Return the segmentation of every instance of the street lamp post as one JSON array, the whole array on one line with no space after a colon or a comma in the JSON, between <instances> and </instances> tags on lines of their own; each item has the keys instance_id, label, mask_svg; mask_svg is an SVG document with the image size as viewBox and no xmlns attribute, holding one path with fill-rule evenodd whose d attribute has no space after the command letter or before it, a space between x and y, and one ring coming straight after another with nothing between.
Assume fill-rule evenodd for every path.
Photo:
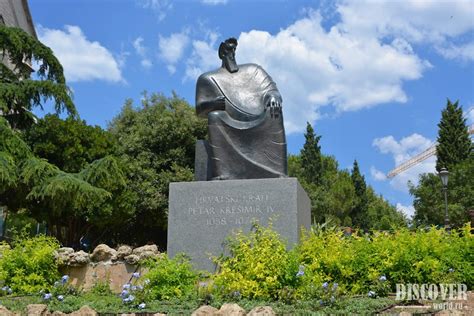
<instances>
[{"instance_id":1,"label":"street lamp post","mask_svg":"<svg viewBox=\"0 0 474 316\"><path fill-rule=\"evenodd\" d=\"M447 188L449 172L448 171L446 168L442 168L440 172L439 173L443 187L445 203L445 218L444 222L445 226L445 229L449 231L450 230L449 223L448 209L447 196Z\"/></svg>"}]
</instances>

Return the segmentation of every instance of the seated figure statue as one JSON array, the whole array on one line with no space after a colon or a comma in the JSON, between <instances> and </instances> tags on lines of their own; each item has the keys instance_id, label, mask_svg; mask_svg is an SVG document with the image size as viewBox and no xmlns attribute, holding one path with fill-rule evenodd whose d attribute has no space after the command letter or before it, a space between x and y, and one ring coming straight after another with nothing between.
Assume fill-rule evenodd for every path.
<instances>
[{"instance_id":1,"label":"seated figure statue","mask_svg":"<svg viewBox=\"0 0 474 316\"><path fill-rule=\"evenodd\" d=\"M218 56L223 61L220 69L202 74L198 79L196 90L196 111L199 116L208 118L208 124L210 171L212 180L269 178L286 177L287 173L287 149L282 112L282 99L274 81L259 65L253 64L236 65L235 52L238 41L234 38L229 38L220 44Z\"/></svg>"}]
</instances>

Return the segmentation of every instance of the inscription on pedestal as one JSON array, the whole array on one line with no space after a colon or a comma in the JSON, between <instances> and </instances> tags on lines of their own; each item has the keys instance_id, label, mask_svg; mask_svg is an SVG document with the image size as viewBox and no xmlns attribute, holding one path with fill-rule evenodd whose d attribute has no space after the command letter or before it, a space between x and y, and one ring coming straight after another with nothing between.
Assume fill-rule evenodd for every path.
<instances>
[{"instance_id":1,"label":"inscription on pedestal","mask_svg":"<svg viewBox=\"0 0 474 316\"><path fill-rule=\"evenodd\" d=\"M310 200L295 178L279 179L240 180L172 183L170 187L168 229L168 253L171 257L180 252L184 252L190 256L195 267L212 271L213 265L209 257L220 255L224 250L222 244L226 237L234 231L239 230L249 232L255 220L266 226L271 219L274 228L291 246L298 242L301 227L310 228Z\"/></svg>"}]
</instances>

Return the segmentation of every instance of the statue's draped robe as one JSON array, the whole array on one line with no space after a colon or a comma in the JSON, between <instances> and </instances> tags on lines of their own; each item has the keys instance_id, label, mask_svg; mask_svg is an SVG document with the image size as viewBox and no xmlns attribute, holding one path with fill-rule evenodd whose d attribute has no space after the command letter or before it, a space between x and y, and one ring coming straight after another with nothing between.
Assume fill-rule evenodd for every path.
<instances>
[{"instance_id":1,"label":"statue's draped robe","mask_svg":"<svg viewBox=\"0 0 474 316\"><path fill-rule=\"evenodd\" d=\"M198 80L196 91L196 110L198 115L208 117L208 128L212 177L222 179L240 179L284 177L287 173L287 150L282 113L278 111L274 116L269 108L264 104L271 95L281 102L281 97L273 80L260 66L253 64L239 65L239 70L233 74L223 68L201 75ZM220 97L225 97L225 110L213 110L208 104Z\"/></svg>"}]
</instances>

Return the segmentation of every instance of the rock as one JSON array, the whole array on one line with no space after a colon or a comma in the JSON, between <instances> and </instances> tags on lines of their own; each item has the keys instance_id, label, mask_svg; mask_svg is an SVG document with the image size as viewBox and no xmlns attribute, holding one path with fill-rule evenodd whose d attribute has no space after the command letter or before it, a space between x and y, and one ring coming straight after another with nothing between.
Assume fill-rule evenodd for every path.
<instances>
[{"instance_id":1,"label":"rock","mask_svg":"<svg viewBox=\"0 0 474 316\"><path fill-rule=\"evenodd\" d=\"M56 259L60 261L58 262L62 265L67 265L69 264L70 254L71 256L74 252L74 249L69 247L61 247L63 248L59 248L54 254Z\"/></svg>"},{"instance_id":2,"label":"rock","mask_svg":"<svg viewBox=\"0 0 474 316\"><path fill-rule=\"evenodd\" d=\"M446 309L448 310L443 310L435 314L436 316L440 315L447 316L447 315L452 316L462 316L467 315L462 310L450 309Z\"/></svg>"},{"instance_id":3,"label":"rock","mask_svg":"<svg viewBox=\"0 0 474 316\"><path fill-rule=\"evenodd\" d=\"M15 316L16 314L10 311L5 307L1 305L0 306L0 315L5 316Z\"/></svg>"},{"instance_id":4,"label":"rock","mask_svg":"<svg viewBox=\"0 0 474 316\"><path fill-rule=\"evenodd\" d=\"M90 255L87 253L81 250L79 251L74 253L70 255L69 260L69 265L74 266L80 266L88 264L90 261Z\"/></svg>"},{"instance_id":5,"label":"rock","mask_svg":"<svg viewBox=\"0 0 474 316\"><path fill-rule=\"evenodd\" d=\"M115 260L117 256L117 251L107 245L103 244L99 244L94 250L91 256L91 259L96 262L100 261L104 261Z\"/></svg>"},{"instance_id":6,"label":"rock","mask_svg":"<svg viewBox=\"0 0 474 316\"><path fill-rule=\"evenodd\" d=\"M68 315L72 316L97 316L98 314L96 311L89 307L89 306L86 305L82 307L77 311L73 312Z\"/></svg>"},{"instance_id":7,"label":"rock","mask_svg":"<svg viewBox=\"0 0 474 316\"><path fill-rule=\"evenodd\" d=\"M159 254L158 248L156 245L152 244L153 245L147 245L133 249L133 251L132 253L136 255L141 259L147 258L155 256Z\"/></svg>"},{"instance_id":8,"label":"rock","mask_svg":"<svg viewBox=\"0 0 474 316\"><path fill-rule=\"evenodd\" d=\"M124 259L126 263L133 265L137 264L140 259L141 258L137 255L133 254L126 256Z\"/></svg>"},{"instance_id":9,"label":"rock","mask_svg":"<svg viewBox=\"0 0 474 316\"><path fill-rule=\"evenodd\" d=\"M53 316L62 316L67 315L66 313L59 311L55 311L50 315Z\"/></svg>"},{"instance_id":10,"label":"rock","mask_svg":"<svg viewBox=\"0 0 474 316\"><path fill-rule=\"evenodd\" d=\"M131 247L127 245L123 245L119 247L117 251L117 260L122 260L127 256L131 255L132 253L132 247Z\"/></svg>"},{"instance_id":11,"label":"rock","mask_svg":"<svg viewBox=\"0 0 474 316\"><path fill-rule=\"evenodd\" d=\"M31 304L27 305L27 315L30 316L43 316L50 315L50 314L47 308L47 305L43 304Z\"/></svg>"},{"instance_id":12,"label":"rock","mask_svg":"<svg viewBox=\"0 0 474 316\"><path fill-rule=\"evenodd\" d=\"M167 316L167 314L160 313L157 313L153 314L153 316Z\"/></svg>"},{"instance_id":13,"label":"rock","mask_svg":"<svg viewBox=\"0 0 474 316\"><path fill-rule=\"evenodd\" d=\"M207 316L216 315L216 314L218 311L219 310L211 306L205 305L200 307L191 314L191 316Z\"/></svg>"},{"instance_id":14,"label":"rock","mask_svg":"<svg viewBox=\"0 0 474 316\"><path fill-rule=\"evenodd\" d=\"M223 305L222 305L220 309L215 315L218 316L245 316L246 314L245 310L238 305L239 304L231 303L227 303Z\"/></svg>"},{"instance_id":15,"label":"rock","mask_svg":"<svg viewBox=\"0 0 474 316\"><path fill-rule=\"evenodd\" d=\"M276 315L272 308L269 306L259 306L254 308L246 315L251 316L274 316Z\"/></svg>"}]
</instances>

